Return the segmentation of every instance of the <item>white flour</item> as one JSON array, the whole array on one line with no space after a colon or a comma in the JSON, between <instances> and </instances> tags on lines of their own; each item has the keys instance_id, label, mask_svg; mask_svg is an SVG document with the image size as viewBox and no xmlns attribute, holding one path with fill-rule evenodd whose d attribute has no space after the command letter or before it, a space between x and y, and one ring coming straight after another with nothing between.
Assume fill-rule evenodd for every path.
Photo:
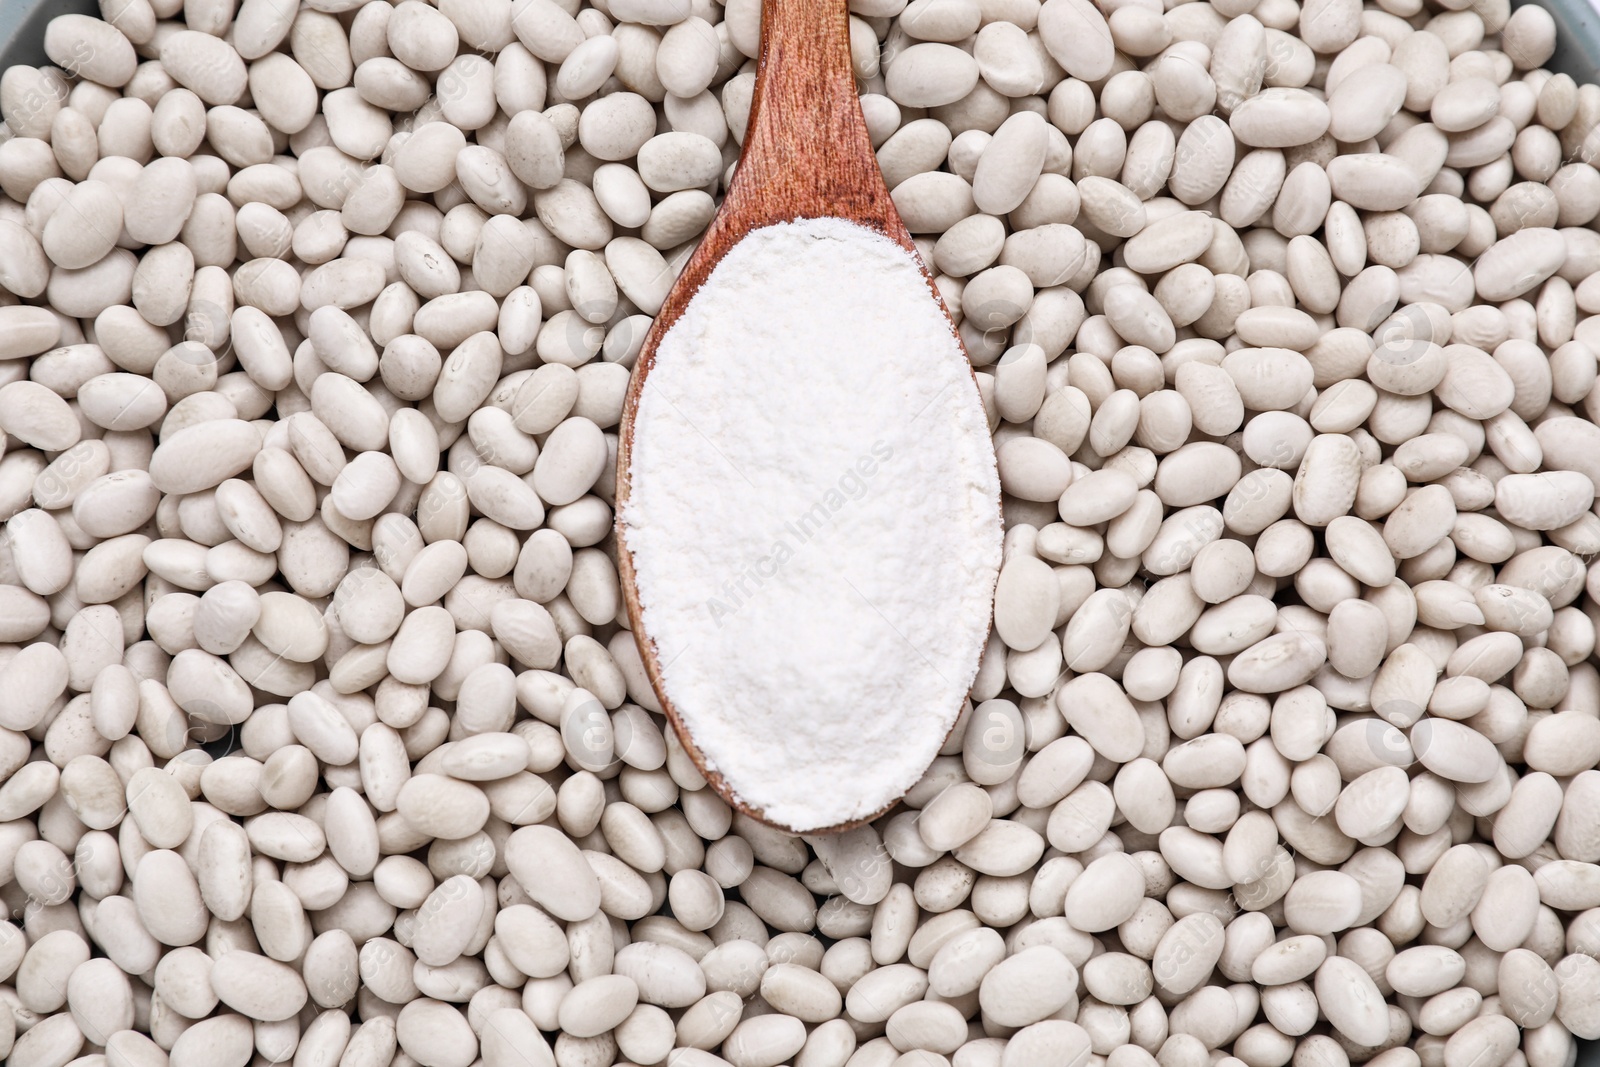
<instances>
[{"instance_id":1,"label":"white flour","mask_svg":"<svg viewBox=\"0 0 1600 1067\"><path fill-rule=\"evenodd\" d=\"M778 823L803 832L866 817L887 806L918 780L941 746L979 665L1000 558L999 486L984 412L966 361L914 258L888 239L843 219L800 220L754 231L729 252L661 343L637 408L629 501L622 517L635 567L644 625L656 644L666 690L697 748L743 802Z\"/></svg>"}]
</instances>

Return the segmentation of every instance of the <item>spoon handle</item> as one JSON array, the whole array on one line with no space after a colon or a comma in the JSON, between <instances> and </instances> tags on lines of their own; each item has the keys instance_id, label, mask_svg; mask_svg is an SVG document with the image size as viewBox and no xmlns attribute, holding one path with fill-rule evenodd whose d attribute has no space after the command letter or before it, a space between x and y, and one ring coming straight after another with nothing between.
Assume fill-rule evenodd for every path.
<instances>
[{"instance_id":1,"label":"spoon handle","mask_svg":"<svg viewBox=\"0 0 1600 1067\"><path fill-rule=\"evenodd\" d=\"M899 226L878 168L859 102L851 63L847 0L763 0L761 42L757 77L742 154L728 195L730 211L748 228L799 217L840 216L866 222L887 231Z\"/></svg>"}]
</instances>

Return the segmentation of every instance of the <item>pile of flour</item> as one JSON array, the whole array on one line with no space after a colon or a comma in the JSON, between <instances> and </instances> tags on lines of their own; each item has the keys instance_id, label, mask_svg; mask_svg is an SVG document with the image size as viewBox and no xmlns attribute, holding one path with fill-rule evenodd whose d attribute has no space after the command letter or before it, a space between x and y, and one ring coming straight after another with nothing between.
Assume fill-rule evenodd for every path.
<instances>
[{"instance_id":1,"label":"pile of flour","mask_svg":"<svg viewBox=\"0 0 1600 1067\"><path fill-rule=\"evenodd\" d=\"M851 222L828 217L756 229L728 253L660 344L637 409L623 534L635 568L645 630L656 645L667 696L705 761L745 803L776 823L804 832L865 818L888 806L921 777L956 719L984 647L1001 548L1000 490L984 410L966 359L914 258L891 240Z\"/></svg>"}]
</instances>

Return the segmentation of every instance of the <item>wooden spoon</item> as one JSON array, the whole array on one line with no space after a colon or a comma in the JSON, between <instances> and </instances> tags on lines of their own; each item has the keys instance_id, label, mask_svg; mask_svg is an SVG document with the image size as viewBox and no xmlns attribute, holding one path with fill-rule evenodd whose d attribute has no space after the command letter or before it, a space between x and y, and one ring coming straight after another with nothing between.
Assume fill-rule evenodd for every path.
<instances>
[{"instance_id":1,"label":"wooden spoon","mask_svg":"<svg viewBox=\"0 0 1600 1067\"><path fill-rule=\"evenodd\" d=\"M763 0L760 52L748 126L739 161L722 206L664 302L645 339L626 394L619 435L615 505L622 590L638 650L654 690L687 753L715 791L733 807L769 825L792 832L740 798L723 776L710 768L668 695L655 643L645 631L634 562L623 517L630 496L631 464L639 402L660 344L723 258L748 234L763 227L809 218L844 218L890 239L916 258L939 311L949 318L943 301L888 193L860 108L849 49L849 21L846 0ZM806 834L845 831L873 820L892 807L896 800L869 816Z\"/></svg>"}]
</instances>

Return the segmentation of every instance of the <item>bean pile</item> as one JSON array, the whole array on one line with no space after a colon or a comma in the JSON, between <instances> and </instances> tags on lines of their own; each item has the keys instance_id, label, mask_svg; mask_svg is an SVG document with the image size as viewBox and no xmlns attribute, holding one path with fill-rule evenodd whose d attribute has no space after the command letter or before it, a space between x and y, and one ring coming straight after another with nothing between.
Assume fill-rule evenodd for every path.
<instances>
[{"instance_id":1,"label":"bean pile","mask_svg":"<svg viewBox=\"0 0 1600 1067\"><path fill-rule=\"evenodd\" d=\"M958 322L992 416L1008 530L991 643L962 723L901 809L844 836L796 839L734 813L706 787L658 712L620 606L610 508L620 404L645 328L718 203L749 117L759 0L102 0L103 18L58 16L44 41L54 66L3 72L0 159L0 901L0 1056L14 1067L383 1067L776 1067L1570 1067L1578 1038L1600 1038L1600 681L1595 662L1600 464L1600 88L1549 73L1553 19L1505 0L1196 0L853 0L851 57L886 181Z\"/></svg>"}]
</instances>

